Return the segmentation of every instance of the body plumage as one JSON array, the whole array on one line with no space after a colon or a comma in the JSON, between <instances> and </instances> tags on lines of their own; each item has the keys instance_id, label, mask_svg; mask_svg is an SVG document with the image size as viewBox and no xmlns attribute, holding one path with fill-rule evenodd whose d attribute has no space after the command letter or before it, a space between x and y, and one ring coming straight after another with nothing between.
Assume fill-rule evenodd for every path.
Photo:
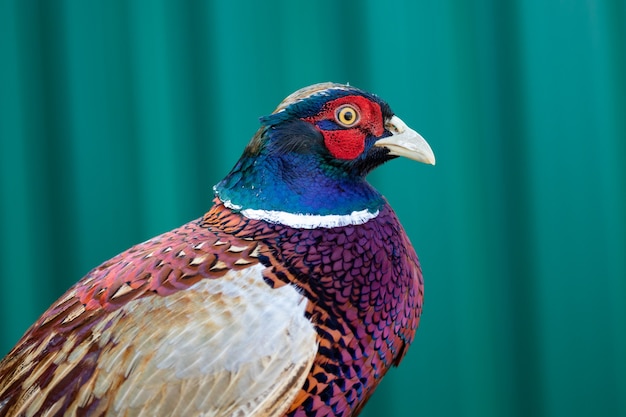
<instances>
[{"instance_id":1,"label":"body plumage","mask_svg":"<svg viewBox=\"0 0 626 417\"><path fill-rule=\"evenodd\" d=\"M418 259L399 221L385 199L363 179L376 166L409 149L415 159L434 163L431 150L408 131L419 146L393 143L394 136L406 139L406 127L379 98L352 87L322 83L302 90L287 98L272 115L262 119L262 125L231 173L215 187L216 196L211 209L199 219L133 247L92 270L44 313L0 364L0 415L161 415L356 416L389 368L400 363L417 330L423 297L423 281ZM341 137L357 119L359 132ZM333 121L346 106L355 114Z\"/></svg>"}]
</instances>

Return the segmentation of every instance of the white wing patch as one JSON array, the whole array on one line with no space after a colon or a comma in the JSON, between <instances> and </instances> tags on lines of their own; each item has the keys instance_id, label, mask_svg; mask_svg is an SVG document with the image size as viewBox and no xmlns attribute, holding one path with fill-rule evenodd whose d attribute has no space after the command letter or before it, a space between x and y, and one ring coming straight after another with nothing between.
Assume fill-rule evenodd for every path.
<instances>
[{"instance_id":1,"label":"white wing patch","mask_svg":"<svg viewBox=\"0 0 626 417\"><path fill-rule=\"evenodd\" d=\"M101 339L113 341L102 348L94 379L80 389L86 402L91 395L103 396L102 407L107 404L107 415L262 416L278 416L283 414L291 404L305 380L317 351L316 333L312 324L304 315L307 299L289 284L273 290L261 278L262 265L257 265L241 271L232 271L217 279L205 279L186 290L164 297L146 297L133 301L113 314L113 324L102 332Z\"/></svg>"}]
</instances>

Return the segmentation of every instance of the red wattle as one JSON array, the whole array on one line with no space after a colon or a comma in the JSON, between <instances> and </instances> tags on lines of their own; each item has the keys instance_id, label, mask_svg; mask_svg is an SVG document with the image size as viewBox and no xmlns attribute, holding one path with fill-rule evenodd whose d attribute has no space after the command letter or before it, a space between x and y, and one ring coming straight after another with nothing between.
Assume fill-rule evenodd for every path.
<instances>
[{"instance_id":1,"label":"red wattle","mask_svg":"<svg viewBox=\"0 0 626 417\"><path fill-rule=\"evenodd\" d=\"M357 129L352 130L323 131L325 145L333 156L338 159L345 159L349 160L357 158L364 150L365 146L365 134L361 131Z\"/></svg>"}]
</instances>

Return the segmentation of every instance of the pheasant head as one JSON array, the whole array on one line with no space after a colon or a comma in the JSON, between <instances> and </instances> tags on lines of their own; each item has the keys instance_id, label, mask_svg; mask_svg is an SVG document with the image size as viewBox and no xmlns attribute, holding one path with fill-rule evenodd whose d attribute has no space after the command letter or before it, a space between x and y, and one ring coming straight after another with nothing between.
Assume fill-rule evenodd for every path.
<instances>
[{"instance_id":1,"label":"pheasant head","mask_svg":"<svg viewBox=\"0 0 626 417\"><path fill-rule=\"evenodd\" d=\"M363 223L372 217L384 204L383 197L366 182L365 177L372 169L398 156L404 156L424 163L435 164L434 154L425 140L393 113L389 105L374 95L350 86L330 83L321 83L301 89L286 98L271 115L261 118L261 127L246 148L241 158L229 175L215 187L216 194L229 208L242 211L246 217L274 221L298 227L329 227Z\"/></svg>"}]
</instances>

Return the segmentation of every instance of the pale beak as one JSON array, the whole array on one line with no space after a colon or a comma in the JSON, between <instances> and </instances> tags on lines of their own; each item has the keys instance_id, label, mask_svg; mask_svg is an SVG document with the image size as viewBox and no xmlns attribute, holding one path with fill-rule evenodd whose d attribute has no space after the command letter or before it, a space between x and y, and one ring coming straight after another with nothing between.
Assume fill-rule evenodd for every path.
<instances>
[{"instance_id":1,"label":"pale beak","mask_svg":"<svg viewBox=\"0 0 626 417\"><path fill-rule=\"evenodd\" d=\"M424 138L415 131L407 126L401 119L394 115L386 124L385 128L392 133L392 135L381 139L375 142L374 146L383 147L389 149L389 155L403 156L423 163L435 165L435 157L432 150Z\"/></svg>"}]
</instances>

